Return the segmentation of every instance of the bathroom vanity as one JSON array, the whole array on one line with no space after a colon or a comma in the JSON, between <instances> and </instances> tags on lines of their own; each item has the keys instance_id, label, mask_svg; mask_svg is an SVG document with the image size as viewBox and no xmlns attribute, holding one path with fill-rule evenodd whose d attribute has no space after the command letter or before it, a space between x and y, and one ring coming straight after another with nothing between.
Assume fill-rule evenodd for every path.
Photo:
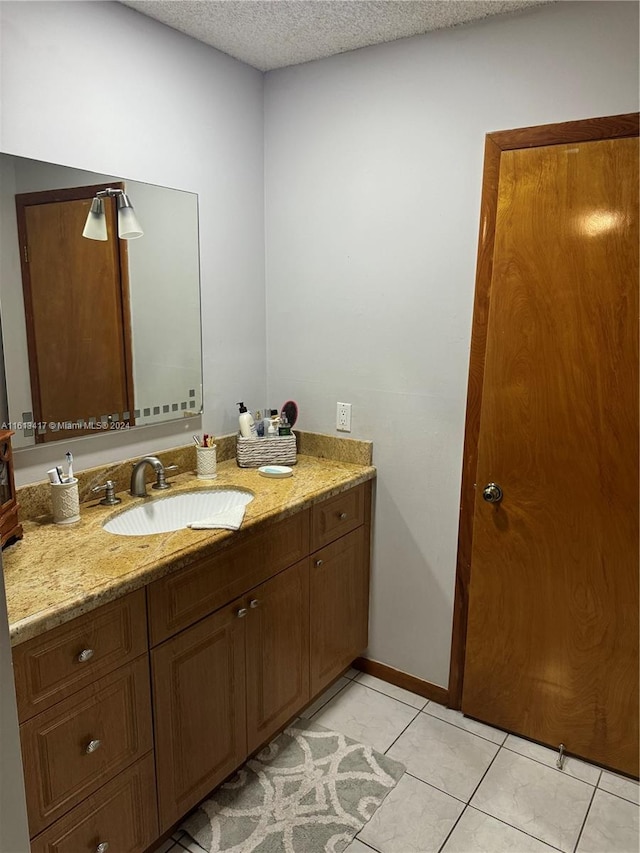
<instances>
[{"instance_id":1,"label":"bathroom vanity","mask_svg":"<svg viewBox=\"0 0 640 853\"><path fill-rule=\"evenodd\" d=\"M25 539L5 561L19 717L32 850L38 853L143 852L290 721L351 663L367 646L372 467L301 456L293 477L283 481L262 479L255 470L240 471L233 462L222 462L214 486L235 485L255 492L240 532L183 530L143 537L118 537L101 529L114 510L85 504L75 531L27 521ZM45 607L28 613L29 554L45 548L52 558L54 591L44 592ZM212 487L187 475L179 476L173 490ZM57 563L66 545L67 571ZM41 564L41 586L47 590L46 567ZM135 501L125 496L123 507Z\"/></svg>"}]
</instances>

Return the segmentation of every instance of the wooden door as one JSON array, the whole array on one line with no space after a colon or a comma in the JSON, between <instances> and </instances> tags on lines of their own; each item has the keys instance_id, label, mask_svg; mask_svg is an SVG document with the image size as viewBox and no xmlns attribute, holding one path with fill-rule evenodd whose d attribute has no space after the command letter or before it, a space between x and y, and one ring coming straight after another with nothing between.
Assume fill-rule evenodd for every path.
<instances>
[{"instance_id":1,"label":"wooden door","mask_svg":"<svg viewBox=\"0 0 640 853\"><path fill-rule=\"evenodd\" d=\"M264 743L302 707L309 701L309 585L308 564L305 560L284 571L252 591L249 597L248 614L246 620L247 641L246 650L247 674L247 725L248 751L252 752Z\"/></svg>"},{"instance_id":2,"label":"wooden door","mask_svg":"<svg viewBox=\"0 0 640 853\"><path fill-rule=\"evenodd\" d=\"M368 639L368 619L369 575L365 541L368 526L364 525L315 553L311 558L310 579L311 692L312 696L316 694L345 670L354 659L365 650Z\"/></svg>"},{"instance_id":3,"label":"wooden door","mask_svg":"<svg viewBox=\"0 0 640 853\"><path fill-rule=\"evenodd\" d=\"M242 763L246 755L245 662L245 635L244 600L240 599L151 650L159 820L161 832L169 828Z\"/></svg>"},{"instance_id":4,"label":"wooden door","mask_svg":"<svg viewBox=\"0 0 640 853\"><path fill-rule=\"evenodd\" d=\"M104 199L109 238L104 242L81 237L92 199L99 187L16 195L33 410L35 422L57 425L36 433L36 442L46 442L93 433L91 429L66 429L56 424L96 421L107 415L122 421L125 413L133 414L133 390L126 250L117 236L113 199Z\"/></svg>"},{"instance_id":5,"label":"wooden door","mask_svg":"<svg viewBox=\"0 0 640 853\"><path fill-rule=\"evenodd\" d=\"M633 775L638 771L638 142L637 138L604 139L503 150L500 155L498 194L477 457L476 488L462 708L464 713L554 747L563 742L567 751ZM496 482L503 490L502 501L492 504L482 499L483 486Z\"/></svg>"}]
</instances>

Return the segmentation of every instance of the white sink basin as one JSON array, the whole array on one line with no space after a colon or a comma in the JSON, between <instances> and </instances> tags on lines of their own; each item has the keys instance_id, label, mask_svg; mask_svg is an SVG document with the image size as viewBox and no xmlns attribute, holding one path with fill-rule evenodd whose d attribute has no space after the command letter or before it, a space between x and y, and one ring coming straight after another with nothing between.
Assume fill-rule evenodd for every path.
<instances>
[{"instance_id":1,"label":"white sink basin","mask_svg":"<svg viewBox=\"0 0 640 853\"><path fill-rule=\"evenodd\" d=\"M253 500L254 495L247 491L236 489L203 490L195 492L187 492L144 502L120 513L104 523L103 529L114 534L132 536L139 536L178 530L186 527L190 523L206 519L233 508L246 505Z\"/></svg>"}]
</instances>

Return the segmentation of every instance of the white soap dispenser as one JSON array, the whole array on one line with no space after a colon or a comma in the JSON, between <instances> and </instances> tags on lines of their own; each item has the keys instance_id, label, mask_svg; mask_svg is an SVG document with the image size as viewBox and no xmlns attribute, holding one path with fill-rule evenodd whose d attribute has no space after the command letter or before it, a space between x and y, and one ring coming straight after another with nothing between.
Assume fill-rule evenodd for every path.
<instances>
[{"instance_id":1,"label":"white soap dispenser","mask_svg":"<svg viewBox=\"0 0 640 853\"><path fill-rule=\"evenodd\" d=\"M257 438L257 430L254 419L251 414L244 405L244 402L236 403L239 407L239 427L241 435L246 438Z\"/></svg>"}]
</instances>

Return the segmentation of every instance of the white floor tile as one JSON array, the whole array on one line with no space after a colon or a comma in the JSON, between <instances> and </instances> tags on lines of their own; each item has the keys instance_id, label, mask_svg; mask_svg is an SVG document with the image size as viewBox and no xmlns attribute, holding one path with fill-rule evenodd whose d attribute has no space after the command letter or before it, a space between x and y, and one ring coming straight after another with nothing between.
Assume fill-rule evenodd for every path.
<instances>
[{"instance_id":1,"label":"white floor tile","mask_svg":"<svg viewBox=\"0 0 640 853\"><path fill-rule=\"evenodd\" d=\"M424 713L420 713L389 751L387 755L404 763L410 773L461 800L468 801L498 750L498 746L488 741Z\"/></svg>"},{"instance_id":2,"label":"white floor tile","mask_svg":"<svg viewBox=\"0 0 640 853\"><path fill-rule=\"evenodd\" d=\"M317 699L306 709L299 716L308 720L319 710L327 704L329 700L339 692L343 688L351 683L351 681L345 677L341 677L333 684Z\"/></svg>"},{"instance_id":3,"label":"white floor tile","mask_svg":"<svg viewBox=\"0 0 640 853\"><path fill-rule=\"evenodd\" d=\"M601 790L596 791L576 853L637 853L640 847L639 824L639 808L634 804Z\"/></svg>"},{"instance_id":4,"label":"white floor tile","mask_svg":"<svg viewBox=\"0 0 640 853\"><path fill-rule=\"evenodd\" d=\"M481 810L549 844L569 853L574 849L594 790L590 785L506 749L502 749L473 797L471 804Z\"/></svg>"},{"instance_id":5,"label":"white floor tile","mask_svg":"<svg viewBox=\"0 0 640 853\"><path fill-rule=\"evenodd\" d=\"M437 853L464 808L463 803L406 774L387 796L381 806L357 836L374 847L381 853Z\"/></svg>"},{"instance_id":6,"label":"white floor tile","mask_svg":"<svg viewBox=\"0 0 640 853\"><path fill-rule=\"evenodd\" d=\"M554 849L546 844L471 807L467 807L462 817L458 822L442 850L442 853L517 853L551 853Z\"/></svg>"},{"instance_id":7,"label":"white floor tile","mask_svg":"<svg viewBox=\"0 0 640 853\"><path fill-rule=\"evenodd\" d=\"M371 853L371 848L363 843L357 839L354 839L344 851L344 853Z\"/></svg>"},{"instance_id":8,"label":"white floor tile","mask_svg":"<svg viewBox=\"0 0 640 853\"><path fill-rule=\"evenodd\" d=\"M603 771L598 787L608 792L616 795L639 805L639 783L608 771Z\"/></svg>"},{"instance_id":9,"label":"white floor tile","mask_svg":"<svg viewBox=\"0 0 640 853\"><path fill-rule=\"evenodd\" d=\"M403 702L419 710L425 707L428 700L414 693L402 688L396 686L371 675L364 673L360 673L355 680L356 682Z\"/></svg>"},{"instance_id":10,"label":"white floor tile","mask_svg":"<svg viewBox=\"0 0 640 853\"><path fill-rule=\"evenodd\" d=\"M450 723L499 745L503 743L507 735L505 732L485 724L464 716L460 711L453 710L434 702L429 702L424 712Z\"/></svg>"},{"instance_id":11,"label":"white floor tile","mask_svg":"<svg viewBox=\"0 0 640 853\"><path fill-rule=\"evenodd\" d=\"M510 734L504 744L505 748L530 758L557 770L556 763L558 756L558 751ZM600 776L601 769L578 759L566 756L564 760L563 768L561 772L594 786L596 785Z\"/></svg>"},{"instance_id":12,"label":"white floor tile","mask_svg":"<svg viewBox=\"0 0 640 853\"><path fill-rule=\"evenodd\" d=\"M351 680L356 678L360 673L360 672L361 671L356 669L352 667L344 673L344 677L345 677Z\"/></svg>"},{"instance_id":13,"label":"white floor tile","mask_svg":"<svg viewBox=\"0 0 640 853\"><path fill-rule=\"evenodd\" d=\"M313 717L314 721L327 728L335 730L362 743L368 744L381 752L385 752L418 712L413 708L355 682L351 682Z\"/></svg>"}]
</instances>

